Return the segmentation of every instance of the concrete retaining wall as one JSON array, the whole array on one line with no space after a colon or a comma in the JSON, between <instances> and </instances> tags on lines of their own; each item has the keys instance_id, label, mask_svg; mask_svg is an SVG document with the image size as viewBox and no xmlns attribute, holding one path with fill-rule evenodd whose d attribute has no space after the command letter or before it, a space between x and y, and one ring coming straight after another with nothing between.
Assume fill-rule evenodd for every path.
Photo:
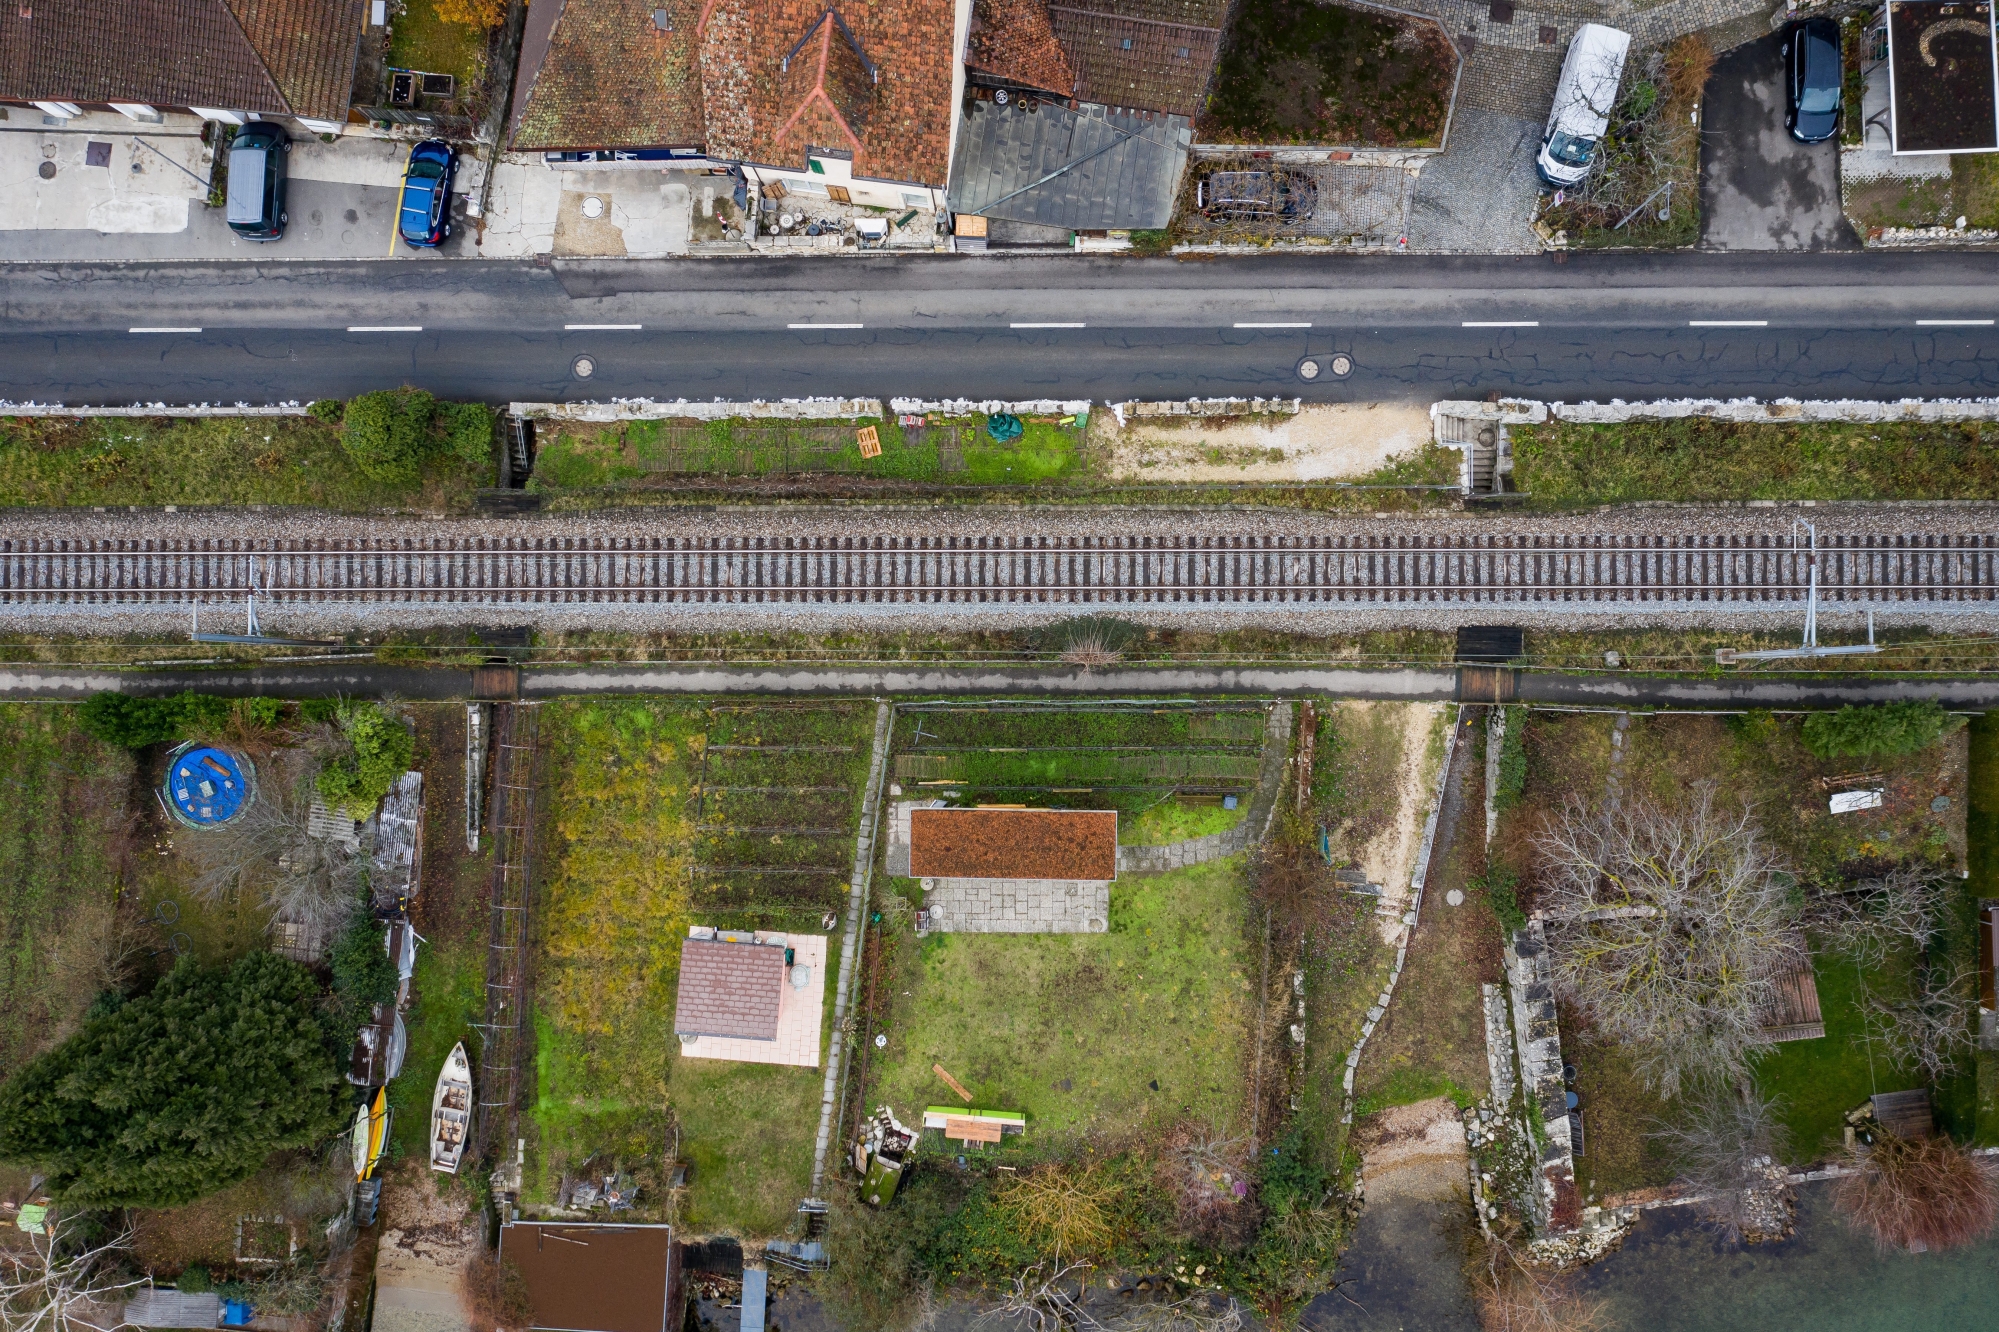
<instances>
[{"instance_id":1,"label":"concrete retaining wall","mask_svg":"<svg viewBox=\"0 0 1999 1332\"><path fill-rule=\"evenodd\" d=\"M1809 401L1784 398L1770 400L1685 398L1629 403L1617 399L1607 403L1550 403L1524 399L1503 399L1498 402L1440 401L1431 407L1433 423L1448 417L1513 425L1537 424L1552 420L1586 424L1612 424L1635 421L1701 418L1743 423L1874 422L1918 421L1940 423L1999 419L1999 398L1910 399L1888 402L1849 399Z\"/></svg>"},{"instance_id":2,"label":"concrete retaining wall","mask_svg":"<svg viewBox=\"0 0 1999 1332\"><path fill-rule=\"evenodd\" d=\"M303 403L291 402L270 406L199 404L173 406L163 403L142 404L118 407L71 407L58 404L18 403L0 400L0 417L64 417L73 418L96 417L119 418L288 417L308 415L308 409Z\"/></svg>"},{"instance_id":3,"label":"concrete retaining wall","mask_svg":"<svg viewBox=\"0 0 1999 1332\"><path fill-rule=\"evenodd\" d=\"M705 421L732 419L809 420L879 418L884 414L881 402L875 398L811 398L745 402L632 399L615 399L607 403L509 403L509 414L522 419L606 423L623 421L688 418Z\"/></svg>"}]
</instances>

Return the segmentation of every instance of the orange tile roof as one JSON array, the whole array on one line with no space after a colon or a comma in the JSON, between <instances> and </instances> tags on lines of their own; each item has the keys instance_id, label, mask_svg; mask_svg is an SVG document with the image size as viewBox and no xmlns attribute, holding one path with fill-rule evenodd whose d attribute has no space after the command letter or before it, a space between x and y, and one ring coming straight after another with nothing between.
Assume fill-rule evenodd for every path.
<instances>
[{"instance_id":1,"label":"orange tile roof","mask_svg":"<svg viewBox=\"0 0 1999 1332\"><path fill-rule=\"evenodd\" d=\"M1010 83L1067 96L1074 92L1077 80L1071 62L1052 30L1049 8L1043 0L976 0L968 43L968 67Z\"/></svg>"},{"instance_id":2,"label":"orange tile roof","mask_svg":"<svg viewBox=\"0 0 1999 1332\"><path fill-rule=\"evenodd\" d=\"M911 873L915 877L1047 879L1109 881L1116 877L1117 815L1115 811L973 808L912 810L910 827Z\"/></svg>"},{"instance_id":3,"label":"orange tile roof","mask_svg":"<svg viewBox=\"0 0 1999 1332\"><path fill-rule=\"evenodd\" d=\"M523 111L516 121L515 147L643 147L701 143L710 158L803 169L811 147L852 153L854 175L940 186L945 180L950 130L955 11L952 0L852 0L831 6L823 0L534 0L522 58ZM651 36L651 11L662 3L670 10L674 32L662 41Z\"/></svg>"}]
</instances>

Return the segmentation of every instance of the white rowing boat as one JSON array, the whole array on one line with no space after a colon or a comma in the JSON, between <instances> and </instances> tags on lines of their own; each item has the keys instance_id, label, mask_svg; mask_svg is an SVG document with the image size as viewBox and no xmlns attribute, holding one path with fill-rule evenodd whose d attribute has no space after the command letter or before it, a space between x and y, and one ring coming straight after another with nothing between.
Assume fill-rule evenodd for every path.
<instances>
[{"instance_id":1,"label":"white rowing boat","mask_svg":"<svg viewBox=\"0 0 1999 1332\"><path fill-rule=\"evenodd\" d=\"M471 1122L472 1102L471 1069L462 1041L453 1047L443 1066L435 1088L431 1119L430 1158L432 1169L455 1175L462 1161Z\"/></svg>"}]
</instances>

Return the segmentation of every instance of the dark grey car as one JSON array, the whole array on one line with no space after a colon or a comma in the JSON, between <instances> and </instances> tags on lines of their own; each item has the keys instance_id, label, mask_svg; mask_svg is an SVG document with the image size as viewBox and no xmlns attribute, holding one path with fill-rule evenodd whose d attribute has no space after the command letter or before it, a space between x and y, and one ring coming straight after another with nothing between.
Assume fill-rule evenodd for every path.
<instances>
[{"instance_id":1,"label":"dark grey car","mask_svg":"<svg viewBox=\"0 0 1999 1332\"><path fill-rule=\"evenodd\" d=\"M288 218L285 209L286 160L292 144L282 126L266 121L255 121L239 130L229 148L225 212L225 220L233 232L246 239L264 241L280 239Z\"/></svg>"},{"instance_id":2,"label":"dark grey car","mask_svg":"<svg viewBox=\"0 0 1999 1332\"><path fill-rule=\"evenodd\" d=\"M1795 139L1805 143L1821 143L1837 134L1841 124L1843 75L1840 26L1834 19L1816 18L1793 24L1785 37L1787 127Z\"/></svg>"}]
</instances>

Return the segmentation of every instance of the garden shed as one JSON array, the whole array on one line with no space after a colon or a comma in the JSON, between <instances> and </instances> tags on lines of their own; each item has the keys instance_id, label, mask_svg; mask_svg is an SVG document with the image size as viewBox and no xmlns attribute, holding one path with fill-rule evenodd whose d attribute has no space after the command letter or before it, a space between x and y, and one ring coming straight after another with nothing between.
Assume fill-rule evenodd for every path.
<instances>
[{"instance_id":1,"label":"garden shed","mask_svg":"<svg viewBox=\"0 0 1999 1332\"><path fill-rule=\"evenodd\" d=\"M684 1057L816 1067L819 1061L827 950L826 936L728 932L694 925L682 949L674 1027Z\"/></svg>"},{"instance_id":2,"label":"garden shed","mask_svg":"<svg viewBox=\"0 0 1999 1332\"><path fill-rule=\"evenodd\" d=\"M586 1224L516 1221L501 1226L500 1261L520 1272L531 1311L530 1327L555 1332L677 1332L681 1321L681 1287L678 1250L670 1226L661 1224Z\"/></svg>"}]
</instances>

